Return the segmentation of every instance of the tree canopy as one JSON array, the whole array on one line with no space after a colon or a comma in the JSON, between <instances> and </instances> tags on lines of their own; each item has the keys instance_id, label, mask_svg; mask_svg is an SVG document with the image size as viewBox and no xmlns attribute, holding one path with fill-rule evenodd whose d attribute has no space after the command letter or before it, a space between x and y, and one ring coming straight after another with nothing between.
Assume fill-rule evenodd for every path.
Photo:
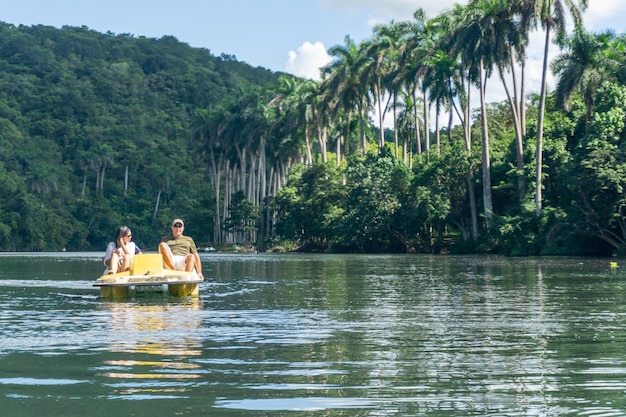
<instances>
[{"instance_id":1,"label":"tree canopy","mask_svg":"<svg viewBox=\"0 0 626 417\"><path fill-rule=\"evenodd\" d=\"M188 232L201 242L211 241L214 206L207 166L191 146L191 125L196 109L211 107L256 86L277 84L279 74L238 62L233 56L214 57L207 49L193 48L168 35L158 39L98 33L85 27L14 26L0 22L0 177L2 200L0 207L0 250L70 250L103 248L120 223L134 228L139 245L155 248L159 237L168 231L167 225L172 217L185 217L188 221Z\"/></svg>"}]
</instances>

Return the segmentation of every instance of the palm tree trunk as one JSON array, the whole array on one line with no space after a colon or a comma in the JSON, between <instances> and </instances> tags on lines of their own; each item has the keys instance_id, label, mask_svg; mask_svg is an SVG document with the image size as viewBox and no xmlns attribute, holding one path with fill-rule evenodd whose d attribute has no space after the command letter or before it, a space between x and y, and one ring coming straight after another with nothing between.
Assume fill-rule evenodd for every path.
<instances>
[{"instance_id":1,"label":"palm tree trunk","mask_svg":"<svg viewBox=\"0 0 626 417\"><path fill-rule=\"evenodd\" d=\"M440 129L439 125L440 121L440 104L437 100L436 106L435 119L435 132L436 148L437 154L439 154L440 146ZM427 157L429 156L428 154Z\"/></svg>"},{"instance_id":2,"label":"palm tree trunk","mask_svg":"<svg viewBox=\"0 0 626 417\"><path fill-rule=\"evenodd\" d=\"M454 119L454 114L453 110L452 105L450 105L449 110L449 116L447 129L448 143L452 143L452 131Z\"/></svg>"},{"instance_id":3,"label":"palm tree trunk","mask_svg":"<svg viewBox=\"0 0 626 417\"><path fill-rule=\"evenodd\" d=\"M228 218L229 214L228 206L229 206L232 193L233 181L233 170L230 166L230 161L227 159L225 162L225 171L224 191L223 200L222 213L221 217L223 222ZM225 233L225 238L227 243L233 243L233 236L232 232Z\"/></svg>"},{"instance_id":4,"label":"palm tree trunk","mask_svg":"<svg viewBox=\"0 0 626 417\"><path fill-rule=\"evenodd\" d=\"M266 182L266 172L265 149L265 136L261 136L257 176L257 184L259 195L259 206L261 214L265 213L266 219L265 225L261 239L270 236L271 227L269 213L269 208L267 203L268 197Z\"/></svg>"},{"instance_id":5,"label":"palm tree trunk","mask_svg":"<svg viewBox=\"0 0 626 417\"><path fill-rule=\"evenodd\" d=\"M539 218L542 212L542 174L543 152L543 129L545 108L546 92L547 87L546 82L548 62L548 57L550 33L550 26L547 24L544 51L544 58L542 72L542 81L538 114L536 145L536 185L535 204L536 214Z\"/></svg>"},{"instance_id":6,"label":"palm tree trunk","mask_svg":"<svg viewBox=\"0 0 626 417\"><path fill-rule=\"evenodd\" d=\"M487 230L491 227L493 212L492 196L490 172L490 148L488 132L487 113L487 105L485 96L486 82L487 80L484 74L484 71L481 58L480 75L480 91L481 113L482 148L482 165L483 187L483 204Z\"/></svg>"},{"instance_id":7,"label":"palm tree trunk","mask_svg":"<svg viewBox=\"0 0 626 417\"><path fill-rule=\"evenodd\" d=\"M100 178L100 188L102 192L103 190L106 168L106 164L104 164L102 168L102 172Z\"/></svg>"},{"instance_id":8,"label":"palm tree trunk","mask_svg":"<svg viewBox=\"0 0 626 417\"><path fill-rule=\"evenodd\" d=\"M402 142L402 149L403 147L402 156L402 160L405 164L409 165L407 163L407 138L404 133L403 135Z\"/></svg>"},{"instance_id":9,"label":"palm tree trunk","mask_svg":"<svg viewBox=\"0 0 626 417\"><path fill-rule=\"evenodd\" d=\"M360 135L361 141L361 149L362 155L365 155L366 151L366 145L365 124L364 107L362 102L358 104L359 120Z\"/></svg>"},{"instance_id":10,"label":"palm tree trunk","mask_svg":"<svg viewBox=\"0 0 626 417\"><path fill-rule=\"evenodd\" d=\"M159 189L157 196L155 207L153 214L153 222L156 221L158 211L160 202L160 199L163 189Z\"/></svg>"},{"instance_id":11,"label":"palm tree trunk","mask_svg":"<svg viewBox=\"0 0 626 417\"><path fill-rule=\"evenodd\" d=\"M220 238L221 224L219 211L221 196L220 197L221 183L221 160L218 165L215 156L213 149L210 149L209 160L210 171L209 172L213 182L213 186L215 193L215 208L214 221L213 240L215 245L222 243Z\"/></svg>"},{"instance_id":12,"label":"palm tree trunk","mask_svg":"<svg viewBox=\"0 0 626 417\"><path fill-rule=\"evenodd\" d=\"M515 91L512 96L504 76L504 72L503 68L499 66L498 69L499 75L506 94L511 112L515 135L516 153L517 182L518 194L518 199L520 203L523 201L525 193L524 169L523 148L523 137L519 112L518 102L515 96ZM511 70L513 74L513 85L515 86L516 79L513 67Z\"/></svg>"},{"instance_id":13,"label":"palm tree trunk","mask_svg":"<svg viewBox=\"0 0 626 417\"><path fill-rule=\"evenodd\" d=\"M257 192L256 173L257 167L258 157L252 154L250 158L250 163L249 172L247 180L247 194L246 192L247 197L254 205L258 207L259 203L259 197Z\"/></svg>"},{"instance_id":14,"label":"palm tree trunk","mask_svg":"<svg viewBox=\"0 0 626 417\"><path fill-rule=\"evenodd\" d=\"M476 240L478 236L477 206L473 182L473 173L474 169L471 156L471 109L469 104L471 101L471 82L468 78L467 87L467 97L465 102L461 98L460 102L461 108L460 111L453 99L451 102L451 106L456 112L461 122L467 156L467 173L466 175L468 191L468 195L472 228L472 236L473 240Z\"/></svg>"},{"instance_id":15,"label":"palm tree trunk","mask_svg":"<svg viewBox=\"0 0 626 417\"><path fill-rule=\"evenodd\" d=\"M429 124L429 107L430 107L425 90L423 93L424 103L424 122L423 120L424 128L424 139L425 145L424 150L427 154L431 146L430 145Z\"/></svg>"},{"instance_id":16,"label":"palm tree trunk","mask_svg":"<svg viewBox=\"0 0 626 417\"><path fill-rule=\"evenodd\" d=\"M127 193L128 185L129 169L128 165L126 165L125 169L124 186L124 194L126 197Z\"/></svg>"},{"instance_id":17,"label":"palm tree trunk","mask_svg":"<svg viewBox=\"0 0 626 417\"><path fill-rule=\"evenodd\" d=\"M380 130L379 135L379 148L383 148L385 144L384 131L384 112L382 104L382 92L380 86L376 86L376 91L378 111L379 127Z\"/></svg>"},{"instance_id":18,"label":"palm tree trunk","mask_svg":"<svg viewBox=\"0 0 626 417\"><path fill-rule=\"evenodd\" d=\"M247 176L246 174L247 170L247 151L245 146L240 152L239 147L240 146L236 146L237 153L239 154L240 162L240 184L238 188L239 189L243 190L244 189Z\"/></svg>"},{"instance_id":19,"label":"palm tree trunk","mask_svg":"<svg viewBox=\"0 0 626 417\"><path fill-rule=\"evenodd\" d=\"M337 139L336 146L336 166L340 166L341 162L341 147L342 135L339 135Z\"/></svg>"},{"instance_id":20,"label":"palm tree trunk","mask_svg":"<svg viewBox=\"0 0 626 417\"><path fill-rule=\"evenodd\" d=\"M472 236L475 241L478 237L478 213L474 188L473 183L473 164L471 158L471 124L470 119L471 113L471 109L470 105L471 101L471 82L468 78L467 102L465 108L465 118L464 122L465 128L465 138L468 161L468 187L470 207L470 213L472 221Z\"/></svg>"},{"instance_id":21,"label":"palm tree trunk","mask_svg":"<svg viewBox=\"0 0 626 417\"><path fill-rule=\"evenodd\" d=\"M393 95L393 122L394 134L395 152L395 156L397 160L399 157L399 137L397 125L397 91L394 90Z\"/></svg>"},{"instance_id":22,"label":"palm tree trunk","mask_svg":"<svg viewBox=\"0 0 626 417\"><path fill-rule=\"evenodd\" d=\"M350 124L352 117L352 113L350 108L346 108L346 129L344 147L343 151L344 153L344 157L348 157L350 150L349 146L350 142L351 128Z\"/></svg>"},{"instance_id":23,"label":"palm tree trunk","mask_svg":"<svg viewBox=\"0 0 626 417\"><path fill-rule=\"evenodd\" d=\"M310 132L310 128L308 122L305 126L305 130L306 156L306 162L307 166L313 165L312 164L312 152L311 147Z\"/></svg>"},{"instance_id":24,"label":"palm tree trunk","mask_svg":"<svg viewBox=\"0 0 626 417\"><path fill-rule=\"evenodd\" d=\"M525 59L523 56L521 64L520 96L519 99L519 110L521 126L522 136L526 136L526 109L525 86L525 80L526 76L525 69Z\"/></svg>"},{"instance_id":25,"label":"palm tree trunk","mask_svg":"<svg viewBox=\"0 0 626 417\"><path fill-rule=\"evenodd\" d=\"M83 183L81 193L81 197L83 197L85 196L87 180L87 171L86 168L84 172Z\"/></svg>"},{"instance_id":26,"label":"palm tree trunk","mask_svg":"<svg viewBox=\"0 0 626 417\"><path fill-rule=\"evenodd\" d=\"M327 138L326 127L322 126L322 122L318 122L318 142L320 146L320 152L322 156L322 162L325 163L327 162L327 147L326 149L327 142Z\"/></svg>"},{"instance_id":27,"label":"palm tree trunk","mask_svg":"<svg viewBox=\"0 0 626 417\"><path fill-rule=\"evenodd\" d=\"M415 88L413 91L413 106L415 123L416 137L416 144L417 154L420 155L422 150L421 145L421 132L419 124L419 120L417 102L417 96ZM409 151L409 168L412 168L412 146Z\"/></svg>"}]
</instances>

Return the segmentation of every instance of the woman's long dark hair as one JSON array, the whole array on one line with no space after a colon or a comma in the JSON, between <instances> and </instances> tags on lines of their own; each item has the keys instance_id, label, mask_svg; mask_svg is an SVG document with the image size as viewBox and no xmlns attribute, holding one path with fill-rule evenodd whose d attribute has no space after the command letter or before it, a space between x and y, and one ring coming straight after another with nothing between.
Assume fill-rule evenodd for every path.
<instances>
[{"instance_id":1,"label":"woman's long dark hair","mask_svg":"<svg viewBox=\"0 0 626 417\"><path fill-rule=\"evenodd\" d=\"M115 240L115 244L117 248L119 239L126 236L131 234L131 231L129 227L122 225L117 230Z\"/></svg>"}]
</instances>

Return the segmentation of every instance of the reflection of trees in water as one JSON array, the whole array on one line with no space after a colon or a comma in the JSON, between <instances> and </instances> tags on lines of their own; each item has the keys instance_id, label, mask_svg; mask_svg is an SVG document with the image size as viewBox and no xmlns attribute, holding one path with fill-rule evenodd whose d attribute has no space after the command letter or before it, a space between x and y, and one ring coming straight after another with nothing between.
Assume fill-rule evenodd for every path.
<instances>
[{"instance_id":1,"label":"reflection of trees in water","mask_svg":"<svg viewBox=\"0 0 626 417\"><path fill-rule=\"evenodd\" d=\"M523 265L509 261L473 264L470 258L457 262L439 260L429 263L408 261L395 270L386 265L387 271L365 273L360 284L367 299L359 301L361 307L352 319L367 324L368 332L358 345L363 349L362 354L370 358L368 383L380 387L381 392L400 381L407 386L407 397L418 392L428 393L428 407L435 409L455 409L455 400L464 407L490 408L503 406L500 402L515 405L525 404L528 410L543 411L551 400L550 393L559 386L547 376L558 372L558 362L549 359L548 338L565 330L560 320L555 320L554 311L546 312L546 288L540 269L535 264ZM457 381L465 387L457 392L449 388ZM395 388L396 395L403 391ZM351 287L349 294L356 293Z\"/></svg>"}]
</instances>

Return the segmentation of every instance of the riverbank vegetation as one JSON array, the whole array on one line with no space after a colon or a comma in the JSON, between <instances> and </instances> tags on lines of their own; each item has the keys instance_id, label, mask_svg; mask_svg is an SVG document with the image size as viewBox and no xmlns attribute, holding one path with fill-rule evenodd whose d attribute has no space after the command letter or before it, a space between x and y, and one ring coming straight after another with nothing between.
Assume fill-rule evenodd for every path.
<instances>
[{"instance_id":1,"label":"riverbank vegetation","mask_svg":"<svg viewBox=\"0 0 626 417\"><path fill-rule=\"evenodd\" d=\"M418 9L413 20L376 26L371 38L357 44L349 38L328 50L334 60L322 71L321 81L307 80L248 66L229 56L214 57L206 50L191 48L169 36L156 40L123 35L99 34L84 28L64 28L0 26L0 147L3 202L0 206L0 247L7 250L101 249L119 223L129 224L144 247L154 246L173 216L186 218L186 233L211 246L239 244L265 250L292 250L350 252L471 252L522 255L560 254L603 255L622 253L626 239L624 212L626 113L626 36L613 33L588 33L579 18L587 2L550 2L552 9L537 7L542 1L473 1L431 19ZM528 39L535 30L545 34L543 86L550 69L558 80L554 91L528 91L526 83ZM505 92L504 102L487 102L487 95L496 88ZM548 61L549 48L560 48L556 60ZM573 32L566 33L566 19L578 24Z\"/></svg>"}]
</instances>

